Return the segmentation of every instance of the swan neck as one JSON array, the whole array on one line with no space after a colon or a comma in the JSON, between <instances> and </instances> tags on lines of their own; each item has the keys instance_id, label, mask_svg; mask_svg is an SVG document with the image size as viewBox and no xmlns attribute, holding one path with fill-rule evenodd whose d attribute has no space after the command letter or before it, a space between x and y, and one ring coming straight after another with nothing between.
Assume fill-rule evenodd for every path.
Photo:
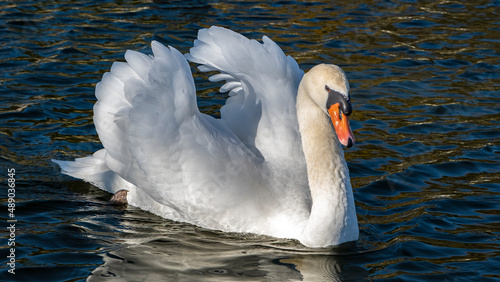
<instances>
[{"instance_id":1,"label":"swan neck","mask_svg":"<svg viewBox=\"0 0 500 282\"><path fill-rule=\"evenodd\" d=\"M302 234L301 242L312 247L322 247L330 245L336 245L344 242L356 240L359 234L351 185L348 168L344 158L343 150L334 130L329 117L310 97L301 83L299 87L297 102L297 113L304 154L306 159L308 180L312 201L310 217Z\"/></svg>"}]
</instances>

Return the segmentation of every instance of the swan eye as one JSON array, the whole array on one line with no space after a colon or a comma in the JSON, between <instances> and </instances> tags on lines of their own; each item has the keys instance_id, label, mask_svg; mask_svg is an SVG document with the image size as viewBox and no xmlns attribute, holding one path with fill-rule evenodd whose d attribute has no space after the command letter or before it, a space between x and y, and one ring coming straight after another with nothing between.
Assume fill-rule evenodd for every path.
<instances>
[{"instance_id":1,"label":"swan eye","mask_svg":"<svg viewBox=\"0 0 500 282\"><path fill-rule=\"evenodd\" d=\"M331 89L326 85L325 86L325 90L328 92L330 92Z\"/></svg>"}]
</instances>

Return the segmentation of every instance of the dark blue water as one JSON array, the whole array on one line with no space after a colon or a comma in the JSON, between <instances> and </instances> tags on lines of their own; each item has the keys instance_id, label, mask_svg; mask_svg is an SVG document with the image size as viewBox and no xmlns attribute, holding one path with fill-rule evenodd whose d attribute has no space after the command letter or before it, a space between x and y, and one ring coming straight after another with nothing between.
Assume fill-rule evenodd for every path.
<instances>
[{"instance_id":1,"label":"dark blue water","mask_svg":"<svg viewBox=\"0 0 500 282\"><path fill-rule=\"evenodd\" d=\"M500 281L500 1L457 1L364 1L321 2L279 1L272 4L262 1L62 1L0 1L0 135L1 199L0 281L71 281L88 280L143 281L342 281L377 280L400 281ZM122 208L107 204L110 195L86 183L61 175L50 159L72 159L90 154L101 147L92 122L95 85L115 60L122 60L127 49L149 52L149 41L157 40L187 53L199 29L213 25L226 26L254 39L267 35L274 40L306 70L317 63L326 62L340 65L347 73L351 86L354 112L350 121L358 144L345 152L351 173L361 231L360 240L353 245L319 250L307 249L292 241L249 235L221 233L166 220L132 207ZM200 73L195 72L201 111L216 116L226 97ZM8 273L10 225L15 218L15 274ZM15 184L15 209L11 219L8 208L8 179ZM7 175L10 168L15 168L15 175Z\"/></svg>"}]
</instances>

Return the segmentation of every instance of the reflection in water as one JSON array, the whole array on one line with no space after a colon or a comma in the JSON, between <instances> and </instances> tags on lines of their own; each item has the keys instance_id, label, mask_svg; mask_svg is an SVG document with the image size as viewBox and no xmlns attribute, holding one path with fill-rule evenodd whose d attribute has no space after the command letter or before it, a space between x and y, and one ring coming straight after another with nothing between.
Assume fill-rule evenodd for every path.
<instances>
[{"instance_id":1,"label":"reflection in water","mask_svg":"<svg viewBox=\"0 0 500 282\"><path fill-rule=\"evenodd\" d=\"M253 255L245 249L241 249L231 252L219 252L214 248L205 254L193 253L192 246L187 246L182 253L172 254L171 248L173 244L167 242L155 241L154 247L141 245L122 249L118 251L109 252L103 255L104 264L93 271L88 281L115 280L127 279L129 281L159 281L163 280L182 281L254 281L258 280L275 281L358 281L367 279L369 272L359 266L350 266L347 262L339 263L335 257L327 254L320 255L296 254L282 255L271 253L263 255L264 250L259 250L258 255ZM240 247L250 247L244 245ZM218 258L215 262L214 257Z\"/></svg>"},{"instance_id":2,"label":"reflection in water","mask_svg":"<svg viewBox=\"0 0 500 282\"><path fill-rule=\"evenodd\" d=\"M214 1L89 1L50 0L5 2L0 7L0 66L0 163L2 167L14 167L18 173L17 216L19 222L17 279L28 281L81 280L92 274L89 279L141 280L147 277L159 280L299 280L354 280L373 279L457 281L486 281L500 278L499 214L500 180L500 112L498 92L500 85L498 1L365 1L277 1ZM340 65L346 72L350 82L354 111L350 122L358 144L346 151L355 195L361 238L353 245L320 251L305 249L293 241L209 231L165 220L133 208L118 209L108 204L109 195L85 183L64 177L50 163L50 158L71 159L87 155L101 148L92 120L95 85L114 61L123 61L124 50L131 49L149 53L149 42L154 39L187 53L198 29L216 24L228 27L257 40L265 34L274 40L306 70L317 63L330 62ZM215 117L227 97L194 68L200 110ZM0 267L0 281L12 281L3 263ZM0 220L6 222L5 214L0 214Z\"/></svg>"},{"instance_id":3,"label":"reflection in water","mask_svg":"<svg viewBox=\"0 0 500 282\"><path fill-rule=\"evenodd\" d=\"M298 242L248 234L233 234L207 230L190 225L172 222L165 223L165 220L137 209L132 209L125 214L120 223L121 227L120 233L113 239L122 241L120 248L102 254L104 263L92 272L89 281L113 280L144 281L184 280L189 281L252 281L264 279L270 281L327 281L362 280L368 276L368 272L362 267L350 264L346 256L353 253L353 244L335 248L309 249L301 246Z\"/></svg>"}]
</instances>

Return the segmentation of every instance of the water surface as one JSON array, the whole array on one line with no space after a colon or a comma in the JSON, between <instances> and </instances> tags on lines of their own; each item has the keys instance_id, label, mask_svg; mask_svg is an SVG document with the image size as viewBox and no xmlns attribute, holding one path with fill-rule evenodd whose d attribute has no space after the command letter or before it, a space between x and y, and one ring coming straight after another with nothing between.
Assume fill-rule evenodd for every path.
<instances>
[{"instance_id":1,"label":"water surface","mask_svg":"<svg viewBox=\"0 0 500 282\"><path fill-rule=\"evenodd\" d=\"M117 1L62 1L0 1L0 154L2 188L0 221L8 227L7 194L8 168L16 169L16 275L7 273L8 231L1 232L0 281L43 281L113 280L120 281L356 281L362 280L415 281L500 281L500 108L499 104L500 74L500 2L491 0L468 3L448 1L335 1L277 1L272 4L262 1ZM163 219L133 207L120 208L107 204L110 195L84 182L61 175L50 159L71 159L88 155L101 148L92 120L95 85L113 61L122 60L127 49L150 53L149 41L157 40L187 53L199 29L213 25L226 26L255 40L267 35L275 41L306 70L318 63L326 62L341 65L349 78L354 111L350 121L358 144L345 152L352 178L361 235L358 242L336 248L308 249L293 241L246 234L221 233ZM227 97L193 67L201 111L215 116Z\"/></svg>"}]
</instances>

